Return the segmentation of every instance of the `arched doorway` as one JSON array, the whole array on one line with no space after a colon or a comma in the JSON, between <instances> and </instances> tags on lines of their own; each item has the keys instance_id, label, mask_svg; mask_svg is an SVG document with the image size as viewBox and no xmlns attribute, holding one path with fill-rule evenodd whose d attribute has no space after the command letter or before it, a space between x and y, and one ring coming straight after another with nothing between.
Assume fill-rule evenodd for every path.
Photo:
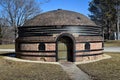
<instances>
[{"instance_id":1,"label":"arched doorway","mask_svg":"<svg viewBox=\"0 0 120 80\"><path fill-rule=\"evenodd\" d=\"M65 34L61 35L60 35L57 40L57 47L56 45L57 49L57 61L61 61L59 62L63 61L67 61L74 62L74 40L71 36L67 35L63 35Z\"/></svg>"}]
</instances>

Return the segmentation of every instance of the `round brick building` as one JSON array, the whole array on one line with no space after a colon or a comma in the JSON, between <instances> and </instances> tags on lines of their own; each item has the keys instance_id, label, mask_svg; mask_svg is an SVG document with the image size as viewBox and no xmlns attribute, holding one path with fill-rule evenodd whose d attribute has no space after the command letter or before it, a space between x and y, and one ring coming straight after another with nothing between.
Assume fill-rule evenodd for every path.
<instances>
[{"instance_id":1,"label":"round brick building","mask_svg":"<svg viewBox=\"0 0 120 80\"><path fill-rule=\"evenodd\" d=\"M66 61L75 62L93 60L98 59L102 57L103 51L103 45L102 30L100 26L98 26L88 18L85 16L79 13L71 11L63 10L59 9L59 10L50 11L39 15L26 22L22 27L18 27L18 37L16 40L16 53L17 57L24 59L35 60L46 61L51 62L62 61Z\"/></svg>"}]
</instances>

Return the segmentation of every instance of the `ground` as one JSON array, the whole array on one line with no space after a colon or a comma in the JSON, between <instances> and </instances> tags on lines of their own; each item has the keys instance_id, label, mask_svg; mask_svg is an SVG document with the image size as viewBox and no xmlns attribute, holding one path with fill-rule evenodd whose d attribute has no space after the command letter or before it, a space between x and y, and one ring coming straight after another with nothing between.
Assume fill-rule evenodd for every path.
<instances>
[{"instance_id":1,"label":"ground","mask_svg":"<svg viewBox=\"0 0 120 80\"><path fill-rule=\"evenodd\" d=\"M61 66L53 64L52 65L50 64L43 64L31 63L19 62L18 64L18 62L6 60L1 57L0 58L0 68L1 68L0 72L1 76L0 74L0 80L18 80L18 76L19 78L19 80L42 80L40 79L45 80L68 80L70 79L66 73L61 67ZM105 53L105 54L112 56L112 58L92 63L84 64L77 65L78 67L88 74L89 74L90 77L94 80L120 80L120 53L115 53L111 52L109 53ZM106 41L105 44L106 47L120 47L120 41ZM6 46L8 47L3 47L7 45L2 45L2 47L0 45L0 49L1 48L14 48L14 45L9 45L12 47ZM2 51L1 53L3 53Z\"/></svg>"},{"instance_id":2,"label":"ground","mask_svg":"<svg viewBox=\"0 0 120 80\"><path fill-rule=\"evenodd\" d=\"M98 61L99 62L90 63L86 64L78 65L78 67L88 74L90 75L88 76L91 76L93 80L120 80L120 52L117 52L113 51L115 52L110 52L106 53L105 51L105 54L110 55L112 58L104 60ZM114 50L111 48L113 47L116 48L114 47L120 48L120 40L116 41L118 40L114 41L116 40L108 40L110 41L105 41L105 47L109 47L112 49L110 50Z\"/></svg>"},{"instance_id":3,"label":"ground","mask_svg":"<svg viewBox=\"0 0 120 80\"><path fill-rule=\"evenodd\" d=\"M9 44L5 45L0 45L0 49L15 49L15 45L13 44Z\"/></svg>"},{"instance_id":4,"label":"ground","mask_svg":"<svg viewBox=\"0 0 120 80\"><path fill-rule=\"evenodd\" d=\"M21 62L13 61L5 59L2 57L0 57L0 69L1 67L0 74L0 80L70 80L70 79L66 73L61 67L60 65L54 64L49 64L35 63Z\"/></svg>"},{"instance_id":5,"label":"ground","mask_svg":"<svg viewBox=\"0 0 120 80\"><path fill-rule=\"evenodd\" d=\"M91 76L93 80L120 80L120 53L106 53L111 56L112 56L112 58L100 61L92 63L86 64L78 65L78 67Z\"/></svg>"},{"instance_id":6,"label":"ground","mask_svg":"<svg viewBox=\"0 0 120 80\"><path fill-rule=\"evenodd\" d=\"M105 41L105 45L104 43L105 47L120 47L120 40L109 40Z\"/></svg>"}]
</instances>

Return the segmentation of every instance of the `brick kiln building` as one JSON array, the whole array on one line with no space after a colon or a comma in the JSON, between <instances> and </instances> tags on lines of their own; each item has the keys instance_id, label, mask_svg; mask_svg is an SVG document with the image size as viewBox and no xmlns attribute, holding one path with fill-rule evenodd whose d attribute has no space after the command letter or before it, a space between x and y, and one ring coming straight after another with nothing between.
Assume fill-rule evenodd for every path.
<instances>
[{"instance_id":1,"label":"brick kiln building","mask_svg":"<svg viewBox=\"0 0 120 80\"><path fill-rule=\"evenodd\" d=\"M17 57L24 59L34 60L38 60L51 62L62 61L67 61L74 62L90 60L94 60L102 57L103 51L103 39L101 35L101 27L98 26L88 18L85 16L79 13L71 11L63 10L59 9L59 10L50 11L45 13L43 13L26 22L22 27L18 27L18 37L16 40L16 53Z\"/></svg>"}]
</instances>

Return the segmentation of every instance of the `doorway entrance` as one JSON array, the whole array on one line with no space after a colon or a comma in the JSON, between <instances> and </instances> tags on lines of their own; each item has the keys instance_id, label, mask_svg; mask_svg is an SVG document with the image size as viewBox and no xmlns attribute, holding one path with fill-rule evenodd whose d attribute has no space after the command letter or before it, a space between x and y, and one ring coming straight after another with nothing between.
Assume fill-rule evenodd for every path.
<instances>
[{"instance_id":1,"label":"doorway entrance","mask_svg":"<svg viewBox=\"0 0 120 80\"><path fill-rule=\"evenodd\" d=\"M68 36L62 36L58 38L57 43L57 61L61 61L59 62L64 61L74 62L74 44L72 39Z\"/></svg>"}]
</instances>

